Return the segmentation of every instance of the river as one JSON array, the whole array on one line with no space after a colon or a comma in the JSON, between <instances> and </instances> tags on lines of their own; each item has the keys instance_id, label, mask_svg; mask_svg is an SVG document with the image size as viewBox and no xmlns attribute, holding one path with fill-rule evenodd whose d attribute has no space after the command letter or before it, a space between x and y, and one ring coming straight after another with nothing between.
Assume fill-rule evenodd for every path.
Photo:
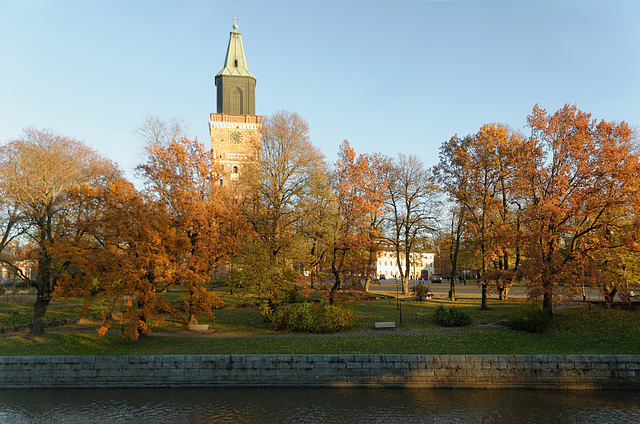
<instances>
[{"instance_id":1,"label":"river","mask_svg":"<svg viewBox=\"0 0 640 424\"><path fill-rule=\"evenodd\" d=\"M0 422L13 424L76 423L198 423L249 423L253 424L288 423L387 423L528 423L545 424L590 423L607 424L640 423L640 391L540 391L518 390L439 390L417 389L85 389L61 389L57 390L0 390Z\"/></svg>"}]
</instances>

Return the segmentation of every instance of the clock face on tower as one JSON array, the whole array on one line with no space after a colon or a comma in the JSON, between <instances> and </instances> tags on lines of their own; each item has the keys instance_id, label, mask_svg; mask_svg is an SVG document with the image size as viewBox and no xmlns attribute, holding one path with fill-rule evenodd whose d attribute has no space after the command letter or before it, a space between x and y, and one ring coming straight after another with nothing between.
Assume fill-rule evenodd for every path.
<instances>
[{"instance_id":1,"label":"clock face on tower","mask_svg":"<svg viewBox=\"0 0 640 424\"><path fill-rule=\"evenodd\" d=\"M232 145L238 145L243 144L244 140L244 133L243 131L235 130L229 130L229 143Z\"/></svg>"}]
</instances>

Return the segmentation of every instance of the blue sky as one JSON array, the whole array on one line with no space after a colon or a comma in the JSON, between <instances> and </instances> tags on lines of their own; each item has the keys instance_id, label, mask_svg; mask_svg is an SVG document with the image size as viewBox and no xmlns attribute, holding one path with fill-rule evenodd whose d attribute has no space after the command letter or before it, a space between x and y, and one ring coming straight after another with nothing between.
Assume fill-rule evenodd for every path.
<instances>
[{"instance_id":1,"label":"blue sky","mask_svg":"<svg viewBox=\"0 0 640 424\"><path fill-rule=\"evenodd\" d=\"M568 102L602 120L626 121L636 129L640 123L640 2L635 0L509 1L348 0L286 1L0 0L0 143L18 137L26 126L45 127L81 140L121 165L128 175L140 160L141 145L134 131L150 113L165 118L182 118L190 124L191 135L208 144L208 118L215 110L215 74L222 69L234 15L238 16L249 69L256 77L256 114L268 115L280 109L296 112L309 122L312 140L332 163L342 139L348 139L358 153L417 154L429 167L437 162L440 144L456 134L463 136L477 131L483 123L500 122L521 130L536 102L552 113Z\"/></svg>"}]
</instances>

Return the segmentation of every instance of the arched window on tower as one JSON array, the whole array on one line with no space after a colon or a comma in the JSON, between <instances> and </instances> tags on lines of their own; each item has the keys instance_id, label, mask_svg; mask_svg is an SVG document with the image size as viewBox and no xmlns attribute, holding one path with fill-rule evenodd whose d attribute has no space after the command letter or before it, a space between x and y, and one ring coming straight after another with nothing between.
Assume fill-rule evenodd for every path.
<instances>
[{"instance_id":1,"label":"arched window on tower","mask_svg":"<svg viewBox=\"0 0 640 424\"><path fill-rule=\"evenodd\" d=\"M233 166L232 171L232 173L237 174L238 172L238 166Z\"/></svg>"},{"instance_id":2,"label":"arched window on tower","mask_svg":"<svg viewBox=\"0 0 640 424\"><path fill-rule=\"evenodd\" d=\"M234 64L234 65L237 69L238 65L238 61L239 60L235 59Z\"/></svg>"},{"instance_id":3,"label":"arched window on tower","mask_svg":"<svg viewBox=\"0 0 640 424\"><path fill-rule=\"evenodd\" d=\"M243 105L243 94L242 90L238 87L233 90L231 97L231 114L238 114L240 115L244 114Z\"/></svg>"}]
</instances>

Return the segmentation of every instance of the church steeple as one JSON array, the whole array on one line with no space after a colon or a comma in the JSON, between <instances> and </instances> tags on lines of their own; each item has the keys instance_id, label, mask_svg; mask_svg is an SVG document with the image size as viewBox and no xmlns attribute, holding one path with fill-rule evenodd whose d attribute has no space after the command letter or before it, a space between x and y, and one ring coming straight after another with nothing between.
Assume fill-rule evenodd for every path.
<instances>
[{"instance_id":1,"label":"church steeple","mask_svg":"<svg viewBox=\"0 0 640 424\"><path fill-rule=\"evenodd\" d=\"M215 82L217 89L217 113L210 113L209 129L211 140L211 151L212 157L216 162L216 171L220 177L219 182L221 186L231 186L240 179L248 164L253 164L256 160L256 154L261 145L262 116L255 115L255 91L256 77L248 70L241 35L235 22L230 37L224 67L215 77Z\"/></svg>"},{"instance_id":2,"label":"church steeple","mask_svg":"<svg viewBox=\"0 0 640 424\"><path fill-rule=\"evenodd\" d=\"M255 115L255 91L256 77L248 70L241 35L237 30L238 26L235 21L233 27L234 31L230 33L229 43L225 60L224 67L215 77L215 84L217 88L217 113L241 115ZM234 21L239 20L234 16Z\"/></svg>"}]
</instances>

